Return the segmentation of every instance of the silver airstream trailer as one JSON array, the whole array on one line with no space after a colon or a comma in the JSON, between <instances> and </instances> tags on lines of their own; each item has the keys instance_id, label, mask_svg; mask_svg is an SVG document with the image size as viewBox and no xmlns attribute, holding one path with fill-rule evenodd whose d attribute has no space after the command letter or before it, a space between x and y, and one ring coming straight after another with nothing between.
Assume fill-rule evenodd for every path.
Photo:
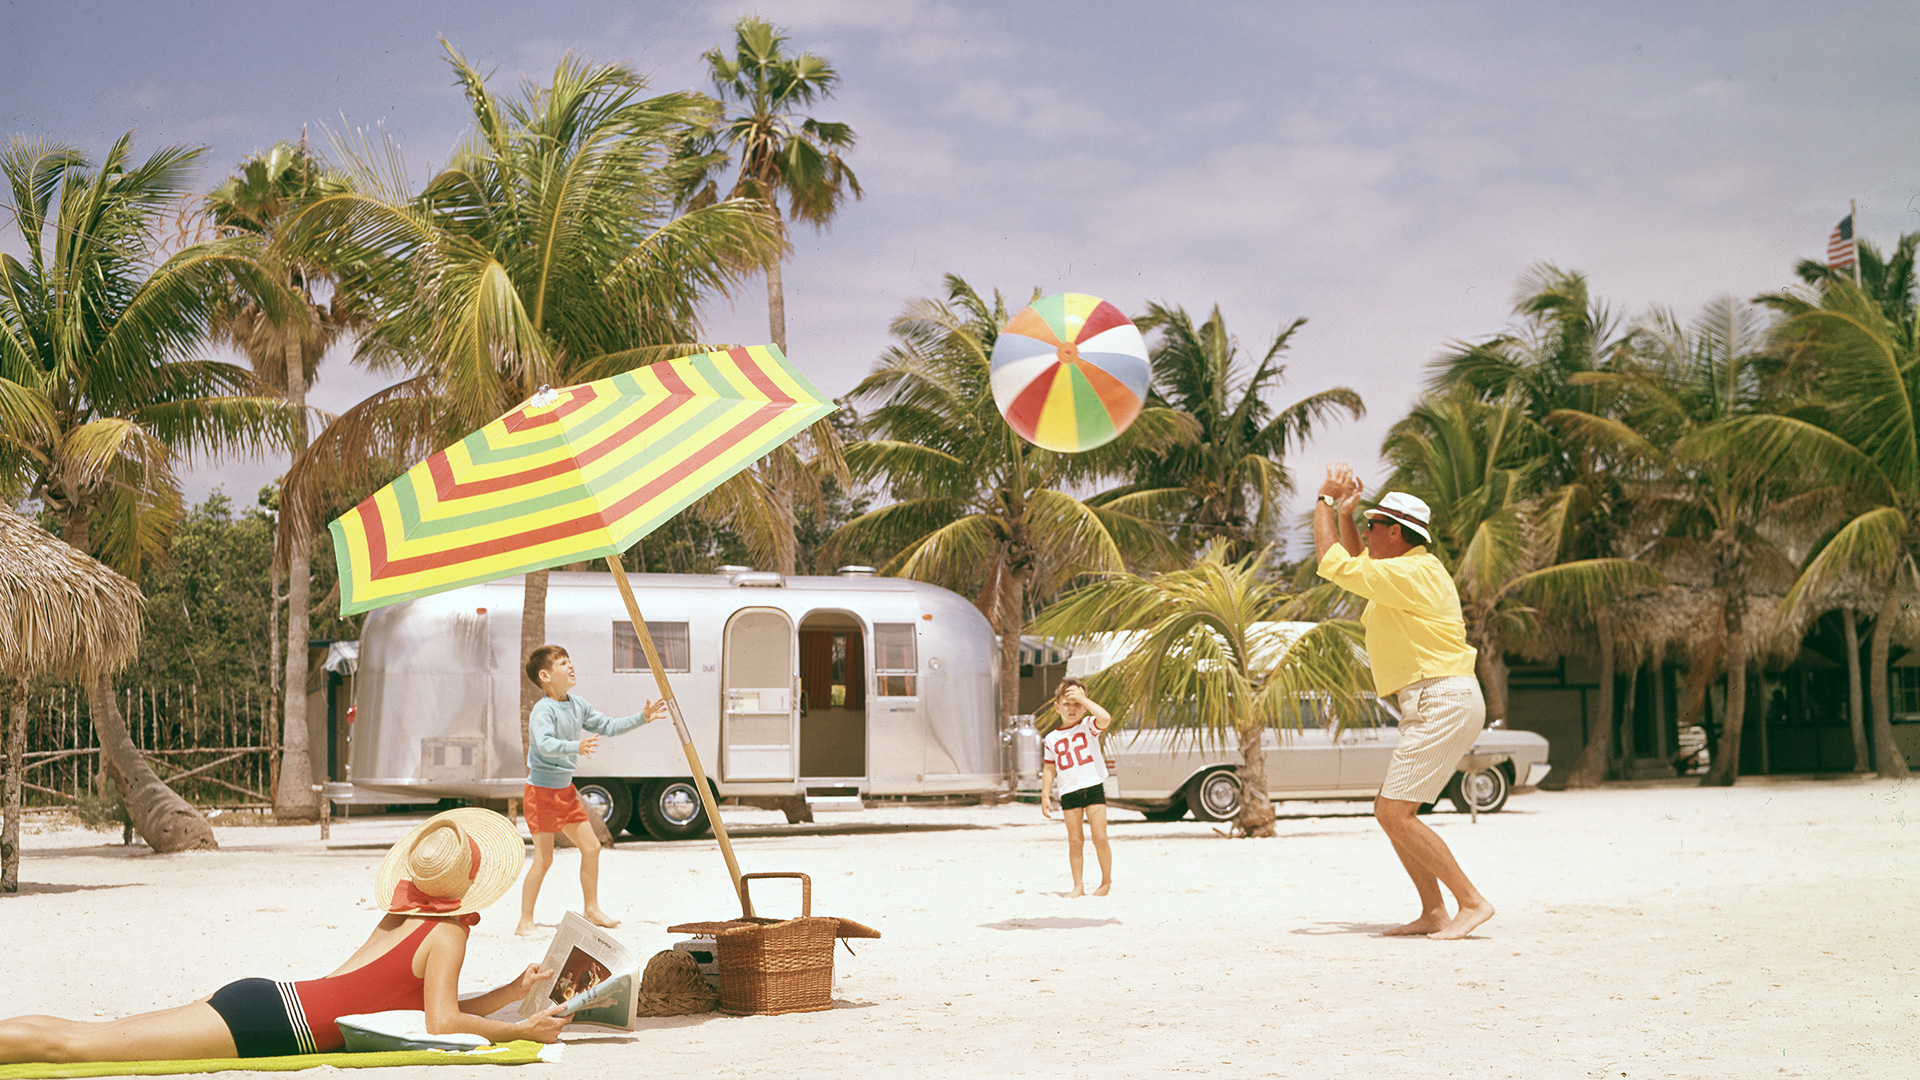
<instances>
[{"instance_id":1,"label":"silver airstream trailer","mask_svg":"<svg viewBox=\"0 0 1920 1080\"><path fill-rule=\"evenodd\" d=\"M637 598L707 772L721 798L806 800L830 808L858 808L862 797L960 795L994 792L1003 783L994 633L974 605L944 588L850 569L832 577L805 577L729 568L715 575L634 575ZM523 583L516 577L401 603L370 614L362 635L348 779L357 787L422 798L518 799L526 773L518 702L523 675L519 635ZM671 726L662 722L600 742L598 752L581 760L576 786L600 804L609 826L666 839L698 836L710 827ZM610 716L638 712L657 690L626 610L609 575L554 572L547 601L547 640L569 649L579 676L578 693Z\"/></svg>"}]
</instances>

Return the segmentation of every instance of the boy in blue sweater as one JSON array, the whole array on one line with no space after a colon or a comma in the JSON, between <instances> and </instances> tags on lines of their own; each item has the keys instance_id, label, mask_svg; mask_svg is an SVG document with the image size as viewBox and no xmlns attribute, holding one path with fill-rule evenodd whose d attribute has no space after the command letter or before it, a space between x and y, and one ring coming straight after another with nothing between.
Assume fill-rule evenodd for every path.
<instances>
[{"instance_id":1,"label":"boy in blue sweater","mask_svg":"<svg viewBox=\"0 0 1920 1080\"><path fill-rule=\"evenodd\" d=\"M581 881L585 916L596 925L613 928L619 923L601 909L596 898L600 844L572 784L578 758L592 755L601 735L615 736L668 715L664 701L649 701L644 713L616 719L605 716L585 700L569 693L577 681L574 665L564 647L545 645L530 653L524 673L547 695L535 704L529 715L528 776L523 795L523 811L535 845L534 859L523 884L522 911L516 934L527 935L535 932L534 912L539 890L554 858L555 833L564 833L581 852Z\"/></svg>"}]
</instances>

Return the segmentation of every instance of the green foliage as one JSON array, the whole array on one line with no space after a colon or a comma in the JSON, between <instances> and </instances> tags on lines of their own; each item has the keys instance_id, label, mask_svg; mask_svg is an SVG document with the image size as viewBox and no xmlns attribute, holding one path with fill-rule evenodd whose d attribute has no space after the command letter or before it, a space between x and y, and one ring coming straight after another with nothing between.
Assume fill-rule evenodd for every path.
<instances>
[{"instance_id":1,"label":"green foliage","mask_svg":"<svg viewBox=\"0 0 1920 1080\"><path fill-rule=\"evenodd\" d=\"M269 568L273 550L274 519L263 507L237 511L226 495L218 490L188 512L173 539L170 559L143 584L148 599L139 658L117 680L123 685L180 685L196 687L204 698L225 691L261 691L269 684L268 653Z\"/></svg>"}]
</instances>

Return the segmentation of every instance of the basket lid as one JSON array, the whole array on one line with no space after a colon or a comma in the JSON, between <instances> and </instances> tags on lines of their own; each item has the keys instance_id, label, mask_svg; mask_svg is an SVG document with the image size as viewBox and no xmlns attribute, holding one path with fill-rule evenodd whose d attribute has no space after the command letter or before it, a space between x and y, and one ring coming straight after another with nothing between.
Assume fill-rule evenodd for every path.
<instances>
[{"instance_id":1,"label":"basket lid","mask_svg":"<svg viewBox=\"0 0 1920 1080\"><path fill-rule=\"evenodd\" d=\"M682 923L667 927L667 933L717 937L727 931L769 926L809 920L822 920L834 923L836 938L881 938L881 932L850 919L821 916L805 916L794 919L748 918L735 918L730 920Z\"/></svg>"}]
</instances>

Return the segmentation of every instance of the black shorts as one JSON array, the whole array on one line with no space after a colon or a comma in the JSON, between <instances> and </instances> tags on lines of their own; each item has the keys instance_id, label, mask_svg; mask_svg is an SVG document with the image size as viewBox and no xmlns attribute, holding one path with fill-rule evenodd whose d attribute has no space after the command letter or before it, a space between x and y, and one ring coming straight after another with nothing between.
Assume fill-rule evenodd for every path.
<instances>
[{"instance_id":1,"label":"black shorts","mask_svg":"<svg viewBox=\"0 0 1920 1080\"><path fill-rule=\"evenodd\" d=\"M230 1030L239 1058L274 1057L317 1052L292 984L260 978L247 978L230 983L216 991L207 1002L219 1014Z\"/></svg>"},{"instance_id":2,"label":"black shorts","mask_svg":"<svg viewBox=\"0 0 1920 1080\"><path fill-rule=\"evenodd\" d=\"M1105 805L1104 784L1096 784L1060 795L1059 804L1062 809L1080 809L1096 804Z\"/></svg>"}]
</instances>

